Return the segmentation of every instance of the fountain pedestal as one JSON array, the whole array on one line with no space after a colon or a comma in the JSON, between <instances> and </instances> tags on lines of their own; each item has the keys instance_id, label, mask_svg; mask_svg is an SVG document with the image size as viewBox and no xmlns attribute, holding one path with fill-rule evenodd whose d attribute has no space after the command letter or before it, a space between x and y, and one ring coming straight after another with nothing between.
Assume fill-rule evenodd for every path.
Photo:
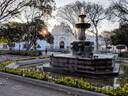
<instances>
[{"instance_id":1,"label":"fountain pedestal","mask_svg":"<svg viewBox=\"0 0 128 96\"><path fill-rule=\"evenodd\" d=\"M94 45L93 47L94 43L93 42L87 41L75 41L71 44L72 46L72 54L75 56L79 56L83 57L92 58L93 54Z\"/></svg>"}]
</instances>

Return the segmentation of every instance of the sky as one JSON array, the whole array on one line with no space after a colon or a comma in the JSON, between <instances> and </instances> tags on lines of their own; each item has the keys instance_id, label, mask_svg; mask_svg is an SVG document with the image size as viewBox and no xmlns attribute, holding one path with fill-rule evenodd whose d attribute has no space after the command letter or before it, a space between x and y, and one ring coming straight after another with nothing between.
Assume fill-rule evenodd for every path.
<instances>
[{"instance_id":1,"label":"sky","mask_svg":"<svg viewBox=\"0 0 128 96\"><path fill-rule=\"evenodd\" d=\"M81 1L90 2L98 3L102 5L104 5L104 7L105 7L109 6L112 0L55 0L57 7L63 6L70 3L77 1Z\"/></svg>"},{"instance_id":2,"label":"sky","mask_svg":"<svg viewBox=\"0 0 128 96\"><path fill-rule=\"evenodd\" d=\"M116 21L116 23L105 20L104 20L102 24L101 23L99 29L99 33L100 33L104 31L112 31L114 29L119 27L119 25ZM112 2L112 0L79 0L80 1L82 1L96 3L100 4L104 6L104 8L107 8ZM58 8L70 3L72 3L76 1L78 1L78 0L59 0L55 0L56 4L57 9ZM50 19L48 22L51 24L53 24L49 26L49 31L51 31L54 25L58 24L58 22L54 19ZM53 12L53 15L56 16L56 12Z\"/></svg>"}]
</instances>

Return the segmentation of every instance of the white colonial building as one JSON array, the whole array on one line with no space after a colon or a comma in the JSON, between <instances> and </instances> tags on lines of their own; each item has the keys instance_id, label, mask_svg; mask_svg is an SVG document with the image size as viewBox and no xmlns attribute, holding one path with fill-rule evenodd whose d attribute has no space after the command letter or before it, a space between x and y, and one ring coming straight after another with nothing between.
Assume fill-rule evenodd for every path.
<instances>
[{"instance_id":1,"label":"white colonial building","mask_svg":"<svg viewBox=\"0 0 128 96\"><path fill-rule=\"evenodd\" d=\"M46 48L50 49L50 47L51 47L49 43L46 42L48 41L42 40L37 40L37 50L45 50ZM26 42L23 42L19 43L15 43L15 47L14 45L13 50L20 50L18 49L22 50L26 50L25 46L26 44ZM0 46L0 50L9 50L9 46L5 43L6 44L1 44ZM32 47L31 49L33 49Z\"/></svg>"},{"instance_id":2,"label":"white colonial building","mask_svg":"<svg viewBox=\"0 0 128 96\"><path fill-rule=\"evenodd\" d=\"M68 49L70 47L71 41L72 43L75 39L72 32L71 28L67 25L63 23L59 24L61 25L55 25L53 29L52 28L52 33L54 37L54 46L53 44L54 48L55 49Z\"/></svg>"}]
</instances>

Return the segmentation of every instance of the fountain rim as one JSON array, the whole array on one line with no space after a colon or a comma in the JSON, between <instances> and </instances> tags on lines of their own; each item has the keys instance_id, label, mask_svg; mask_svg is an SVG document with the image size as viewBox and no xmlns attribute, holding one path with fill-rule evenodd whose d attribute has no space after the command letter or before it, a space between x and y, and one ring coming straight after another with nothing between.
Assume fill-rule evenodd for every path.
<instances>
[{"instance_id":1,"label":"fountain rim","mask_svg":"<svg viewBox=\"0 0 128 96\"><path fill-rule=\"evenodd\" d=\"M89 28L90 28L91 24L89 23L78 23L74 26L77 28L86 28L84 29Z\"/></svg>"},{"instance_id":2,"label":"fountain rim","mask_svg":"<svg viewBox=\"0 0 128 96\"><path fill-rule=\"evenodd\" d=\"M83 17L81 18L86 17L88 16L85 15L80 15L77 17Z\"/></svg>"}]
</instances>

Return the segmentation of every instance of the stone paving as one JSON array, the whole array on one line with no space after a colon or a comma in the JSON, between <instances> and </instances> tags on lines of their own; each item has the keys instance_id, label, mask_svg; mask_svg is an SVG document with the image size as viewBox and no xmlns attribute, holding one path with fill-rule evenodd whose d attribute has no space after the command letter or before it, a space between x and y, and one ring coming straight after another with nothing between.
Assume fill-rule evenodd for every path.
<instances>
[{"instance_id":1,"label":"stone paving","mask_svg":"<svg viewBox=\"0 0 128 96\"><path fill-rule=\"evenodd\" d=\"M62 92L54 90L54 89L45 88L43 87L37 86L30 84L14 80L1 76L0 77L0 96L74 96L67 93Z\"/></svg>"},{"instance_id":2,"label":"stone paving","mask_svg":"<svg viewBox=\"0 0 128 96\"><path fill-rule=\"evenodd\" d=\"M14 80L1 76L0 77L0 96L73 96L71 95L70 95L67 93L62 92L52 89L42 87L33 85L31 84L26 83ZM26 56L22 56L8 55L0 55L0 61L4 61L8 59L8 60L11 59L22 58L26 58Z\"/></svg>"},{"instance_id":3,"label":"stone paving","mask_svg":"<svg viewBox=\"0 0 128 96\"><path fill-rule=\"evenodd\" d=\"M13 55L0 55L0 62L8 61L8 60L20 58L27 58L31 56L25 56Z\"/></svg>"}]
</instances>

